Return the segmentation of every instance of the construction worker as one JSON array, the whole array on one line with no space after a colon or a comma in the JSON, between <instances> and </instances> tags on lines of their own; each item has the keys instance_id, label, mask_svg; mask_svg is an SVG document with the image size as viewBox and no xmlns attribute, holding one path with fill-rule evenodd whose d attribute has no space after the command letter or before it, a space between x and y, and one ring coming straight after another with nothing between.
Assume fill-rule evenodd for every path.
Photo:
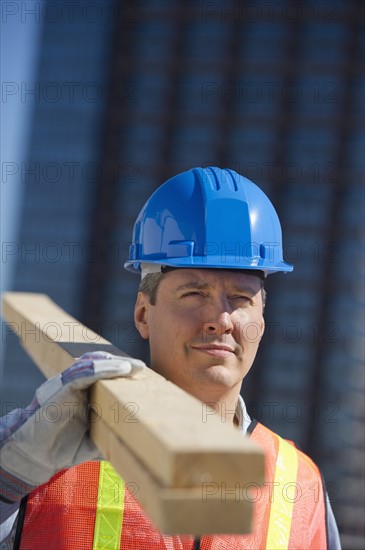
<instances>
[{"instance_id":1,"label":"construction worker","mask_svg":"<svg viewBox=\"0 0 365 550\"><path fill-rule=\"evenodd\" d=\"M322 550L340 548L338 530L319 471L313 462L293 445L248 416L240 391L243 380L252 366L264 329L265 277L276 272L291 272L293 267L283 261L281 227L273 206L267 197L255 184L231 170L208 167L193 169L173 177L157 189L148 200L137 218L126 268L141 275L142 279L135 307L135 324L142 338L150 340L150 367L205 403L214 404L226 422L228 418L243 434L247 434L266 451L266 483L260 498L254 504L253 532L247 535L165 536L157 530L128 489L124 487L120 508L104 506L102 520L98 510L98 503L108 489L103 480L108 476L122 487L122 482L108 462L104 461L88 436L87 401L87 389L98 379L130 375L146 366L137 359L118 358L102 352L86 354L66 371L44 383L27 409L14 411L2 419L1 432L1 548L79 550L106 548L129 550L180 549L259 549L288 548ZM58 405L54 422L41 412L51 404ZM297 488L296 498L290 498L281 489L289 484ZM69 406L80 402L82 407Z\"/></svg>"}]
</instances>

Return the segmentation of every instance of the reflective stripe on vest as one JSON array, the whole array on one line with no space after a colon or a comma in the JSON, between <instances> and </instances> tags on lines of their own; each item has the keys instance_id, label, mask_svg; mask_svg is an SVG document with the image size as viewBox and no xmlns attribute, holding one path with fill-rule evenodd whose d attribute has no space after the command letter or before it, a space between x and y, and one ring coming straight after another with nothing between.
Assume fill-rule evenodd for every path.
<instances>
[{"instance_id":1,"label":"reflective stripe on vest","mask_svg":"<svg viewBox=\"0 0 365 550\"><path fill-rule=\"evenodd\" d=\"M293 515L293 508L296 496L295 493L297 485L298 457L298 453L294 446L285 441L277 435L279 446L274 478L272 500L266 545L266 550L288 549Z\"/></svg>"},{"instance_id":2,"label":"reflective stripe on vest","mask_svg":"<svg viewBox=\"0 0 365 550\"><path fill-rule=\"evenodd\" d=\"M124 512L125 484L110 463L104 461L100 463L99 480L94 532L93 550L119 550Z\"/></svg>"},{"instance_id":3,"label":"reflective stripe on vest","mask_svg":"<svg viewBox=\"0 0 365 550\"><path fill-rule=\"evenodd\" d=\"M158 531L131 493L108 463L88 462L57 474L50 482L38 488L29 496L20 545L20 550L48 550L53 547L59 550L129 550L133 548L141 550L192 550L195 538L187 536L167 536ZM257 494L254 498L253 531L246 535L212 535L201 537L201 550L217 550L225 548L263 550L286 549L327 550L324 496L321 478L317 468L311 460L293 446L260 424L256 424L250 437L266 451L266 480L263 487L257 487Z\"/></svg>"}]
</instances>

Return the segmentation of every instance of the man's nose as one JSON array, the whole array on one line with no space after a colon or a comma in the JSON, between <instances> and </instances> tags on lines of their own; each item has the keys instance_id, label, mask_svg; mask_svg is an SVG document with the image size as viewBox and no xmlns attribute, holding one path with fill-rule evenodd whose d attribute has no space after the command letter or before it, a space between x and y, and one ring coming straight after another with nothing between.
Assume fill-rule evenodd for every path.
<instances>
[{"instance_id":1,"label":"man's nose","mask_svg":"<svg viewBox=\"0 0 365 550\"><path fill-rule=\"evenodd\" d=\"M227 311L223 311L210 321L203 323L203 332L208 335L217 335L219 336L225 334L229 334L233 332L234 328L234 324L232 319L232 315Z\"/></svg>"}]
</instances>

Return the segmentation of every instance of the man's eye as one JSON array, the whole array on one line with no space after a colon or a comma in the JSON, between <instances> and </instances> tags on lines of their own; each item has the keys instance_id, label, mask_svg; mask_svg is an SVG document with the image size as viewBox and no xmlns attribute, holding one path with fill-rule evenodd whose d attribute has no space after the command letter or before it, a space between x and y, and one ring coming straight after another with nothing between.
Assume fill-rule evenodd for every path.
<instances>
[{"instance_id":1,"label":"man's eye","mask_svg":"<svg viewBox=\"0 0 365 550\"><path fill-rule=\"evenodd\" d=\"M202 292L196 291L191 291L182 295L184 296L182 297L195 297L193 296L200 297L204 297L204 294Z\"/></svg>"},{"instance_id":2,"label":"man's eye","mask_svg":"<svg viewBox=\"0 0 365 550\"><path fill-rule=\"evenodd\" d=\"M232 300L244 302L251 302L251 298L247 296L241 295L237 295L239 296L232 296L230 299Z\"/></svg>"}]
</instances>

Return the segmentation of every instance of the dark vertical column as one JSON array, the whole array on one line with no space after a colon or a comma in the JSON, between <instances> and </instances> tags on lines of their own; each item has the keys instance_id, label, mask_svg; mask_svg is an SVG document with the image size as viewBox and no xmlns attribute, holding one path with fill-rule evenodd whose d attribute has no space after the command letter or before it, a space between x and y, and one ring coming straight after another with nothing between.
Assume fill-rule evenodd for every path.
<instances>
[{"instance_id":1,"label":"dark vertical column","mask_svg":"<svg viewBox=\"0 0 365 550\"><path fill-rule=\"evenodd\" d=\"M276 134L272 142L271 157L271 166L278 167L277 170L269 168L268 181L269 179L268 194L278 213L282 228L284 238L287 233L286 228L284 202L288 184L283 182L281 178L282 168L287 161L289 140L289 134L295 123L295 104L287 101L285 94L280 94L275 119ZM278 76L278 80L284 87L286 83L297 81L301 42L301 22L288 24L282 29L285 33L286 43L285 51L288 52L288 59L283 60ZM270 363L270 349L272 345L269 340L270 329L267 328L256 359L256 365L252 370L247 381L247 389L248 401L261 402L263 394L265 371L262 365L267 365L269 369L274 367ZM277 279L278 275L272 275L267 278L265 285L268 292L268 301L282 283ZM266 322L269 328L270 323L275 323L275 319L266 314Z\"/></svg>"},{"instance_id":2,"label":"dark vertical column","mask_svg":"<svg viewBox=\"0 0 365 550\"><path fill-rule=\"evenodd\" d=\"M325 338L326 332L326 326L333 322L330 311L331 304L334 296L338 296L341 291L339 287L341 284L336 275L338 264L341 260L341 241L344 245L344 235L347 229L341 226L341 213L347 191L347 185L354 183L347 180L351 172L346 169L346 163L347 145L350 139L353 122L351 113L353 82L361 66L360 53L358 47L359 39L358 34L361 30L357 17L357 2L350 2L346 4L347 10L347 22L346 28L347 37L345 63L337 65L342 69L338 74L338 79L342 93L338 112L338 116L332 117L332 132L337 138L337 142L333 157L337 172L330 198L331 203L327 205L329 213L324 240L324 246L328 253L323 255L318 293L321 299L318 312L317 325L319 329L314 362L312 370L311 391L311 410L314 411L325 395L324 378L325 361L328 345ZM307 426L307 439L306 448L310 454L320 460L321 425L317 423L314 431L311 426Z\"/></svg>"},{"instance_id":3,"label":"dark vertical column","mask_svg":"<svg viewBox=\"0 0 365 550\"><path fill-rule=\"evenodd\" d=\"M229 152L230 144L229 135L235 125L235 106L238 100L237 93L237 84L244 74L244 68L242 60L245 57L238 58L238 54L242 40L242 36L245 32L245 24L237 17L227 18L230 26L226 52L226 61L224 66L223 81L226 87L226 92L221 100L221 116L217 118L216 124L218 125L220 138L217 143L217 149L214 161L217 166L226 167L228 164L230 156ZM239 0L235 0L227 6L228 14L230 9L232 14L239 14L243 3Z\"/></svg>"},{"instance_id":4,"label":"dark vertical column","mask_svg":"<svg viewBox=\"0 0 365 550\"><path fill-rule=\"evenodd\" d=\"M172 161L175 142L175 135L179 127L182 86L186 67L185 54L185 47L188 39L189 23L194 7L191 3L183 0L174 1L174 9L170 14L170 19L169 24L175 28L174 38L171 45L170 61L168 72L169 89L167 94L165 108L165 115L162 120L164 128L163 139L159 153L160 162L156 167L156 183L159 185L175 174L175 168Z\"/></svg>"},{"instance_id":5,"label":"dark vertical column","mask_svg":"<svg viewBox=\"0 0 365 550\"><path fill-rule=\"evenodd\" d=\"M124 117L126 113L126 94L128 90L128 79L129 69L128 56L133 38L134 13L130 2L124 1L114 5L115 24L111 57L109 70L110 74L109 83L106 93L104 125L100 141L100 177L94 190L94 207L91 217L91 230L90 239L92 246L98 253L96 261L90 262L86 265L82 319L85 324L101 332L104 291L109 279L112 252L111 236L115 221L115 205L119 179L120 135Z\"/></svg>"}]
</instances>

